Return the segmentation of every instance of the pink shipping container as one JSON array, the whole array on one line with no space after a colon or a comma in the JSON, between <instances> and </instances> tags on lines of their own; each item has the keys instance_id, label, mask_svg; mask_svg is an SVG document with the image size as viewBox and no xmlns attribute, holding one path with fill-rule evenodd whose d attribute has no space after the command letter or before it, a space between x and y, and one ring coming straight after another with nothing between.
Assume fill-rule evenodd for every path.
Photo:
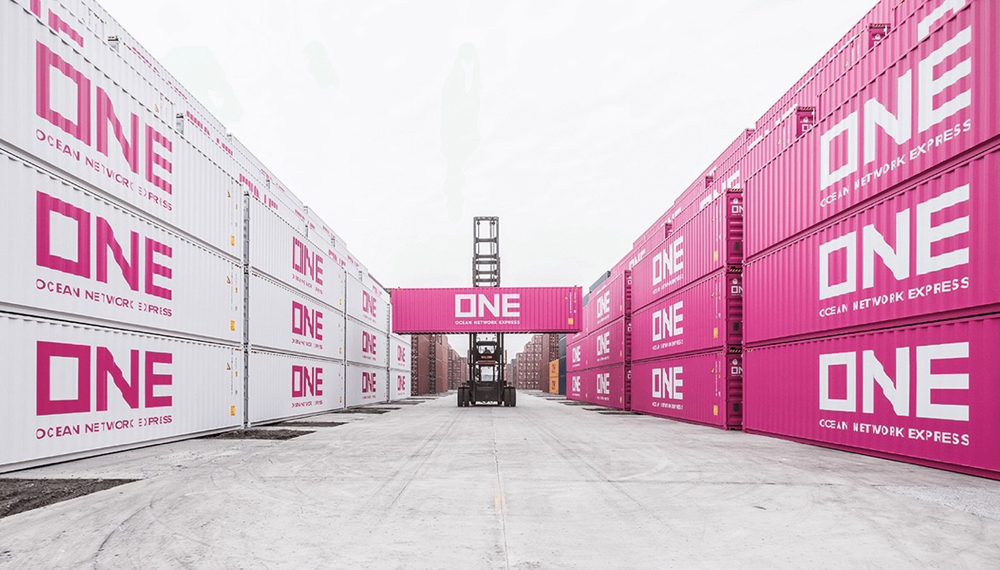
<instances>
[{"instance_id":1,"label":"pink shipping container","mask_svg":"<svg viewBox=\"0 0 1000 570\"><path fill-rule=\"evenodd\" d=\"M1000 335L1000 316L951 321L749 349L746 354L746 430L868 454L987 476L1000 479Z\"/></svg>"},{"instance_id":2,"label":"pink shipping container","mask_svg":"<svg viewBox=\"0 0 1000 570\"><path fill-rule=\"evenodd\" d=\"M685 225L674 229L664 242L635 266L632 272L632 306L635 311L672 292L679 290L717 270L742 263L743 205L742 192L730 191L707 206Z\"/></svg>"},{"instance_id":3,"label":"pink shipping container","mask_svg":"<svg viewBox=\"0 0 1000 570\"><path fill-rule=\"evenodd\" d=\"M632 411L728 429L739 429L742 424L743 390L742 354L721 351L632 363L631 397Z\"/></svg>"},{"instance_id":4,"label":"pink shipping container","mask_svg":"<svg viewBox=\"0 0 1000 570\"><path fill-rule=\"evenodd\" d=\"M70 320L86 319L93 322L200 337L214 341L237 343L242 341L243 314L242 267L228 257L175 234L142 217L7 154L0 151L0 178L6 190L5 208L0 213L0 219L8 237L0 247L0 263L5 269L5 278L0 281L0 305L17 312L25 311Z\"/></svg>"},{"instance_id":5,"label":"pink shipping container","mask_svg":"<svg viewBox=\"0 0 1000 570\"><path fill-rule=\"evenodd\" d=\"M159 93L121 62L117 55L105 44L88 40L82 47L72 39L72 32L56 32L19 5L7 1L0 8L0 72L4 78L4 104L0 110L0 140L3 144L101 192L122 201L152 217L238 260L241 255L242 216L240 192L228 172L172 130L171 118L159 116L150 110L160 99ZM103 69L123 70L112 79Z\"/></svg>"},{"instance_id":6,"label":"pink shipping container","mask_svg":"<svg viewBox=\"0 0 1000 570\"><path fill-rule=\"evenodd\" d=\"M345 367L343 362L311 358L296 354L280 353L256 350L249 350L247 375L248 389L248 421L252 425L257 423L344 408Z\"/></svg>"},{"instance_id":7,"label":"pink shipping container","mask_svg":"<svg viewBox=\"0 0 1000 570\"><path fill-rule=\"evenodd\" d=\"M389 335L389 367L394 370L399 370L410 371L412 359L411 348L411 340L409 336Z\"/></svg>"},{"instance_id":8,"label":"pink shipping container","mask_svg":"<svg viewBox=\"0 0 1000 570\"><path fill-rule=\"evenodd\" d=\"M593 356L587 349L592 346L586 335L581 338L567 343L567 371L579 371L590 367Z\"/></svg>"},{"instance_id":9,"label":"pink shipping container","mask_svg":"<svg viewBox=\"0 0 1000 570\"><path fill-rule=\"evenodd\" d=\"M396 401L406 399L411 396L411 391L412 381L411 372L407 370L389 369L389 380L390 384L389 401Z\"/></svg>"},{"instance_id":10,"label":"pink shipping container","mask_svg":"<svg viewBox=\"0 0 1000 570\"><path fill-rule=\"evenodd\" d=\"M606 366L624 363L630 358L629 347L626 330L627 326L626 320L622 318L590 334L587 339L584 351L589 356L588 367Z\"/></svg>"},{"instance_id":11,"label":"pink shipping container","mask_svg":"<svg viewBox=\"0 0 1000 570\"><path fill-rule=\"evenodd\" d=\"M582 393L581 400L597 405L622 410L627 410L626 382L628 378L628 367L624 364L613 365L594 368L586 371L582 375Z\"/></svg>"},{"instance_id":12,"label":"pink shipping container","mask_svg":"<svg viewBox=\"0 0 1000 570\"><path fill-rule=\"evenodd\" d=\"M377 330L349 316L346 321L346 358L348 362L383 367L389 367L388 359L389 339L387 334Z\"/></svg>"},{"instance_id":13,"label":"pink shipping container","mask_svg":"<svg viewBox=\"0 0 1000 570\"><path fill-rule=\"evenodd\" d=\"M347 363L346 368L346 406L351 407L376 403L383 403L388 401L388 387L387 383L388 371L386 367L376 367Z\"/></svg>"},{"instance_id":14,"label":"pink shipping container","mask_svg":"<svg viewBox=\"0 0 1000 570\"><path fill-rule=\"evenodd\" d=\"M997 261L1000 257L1000 151L993 150L874 203L817 231L763 255L746 264L745 273L748 294L746 306L746 340L750 344L787 338L869 328L877 323L926 320L958 311L974 314L999 310L1000 304L1000 283L997 278ZM777 307L791 308L775 319Z\"/></svg>"},{"instance_id":15,"label":"pink shipping container","mask_svg":"<svg viewBox=\"0 0 1000 570\"><path fill-rule=\"evenodd\" d=\"M588 371L581 370L577 371L572 371L567 373L567 391L566 396L568 400L583 401L583 380L584 376Z\"/></svg>"},{"instance_id":16,"label":"pink shipping container","mask_svg":"<svg viewBox=\"0 0 1000 570\"><path fill-rule=\"evenodd\" d=\"M249 199L249 232L250 236L249 259L251 267L294 289L341 311L345 309L345 285L346 277L344 269L335 263L320 249L280 217L257 200Z\"/></svg>"},{"instance_id":17,"label":"pink shipping container","mask_svg":"<svg viewBox=\"0 0 1000 570\"><path fill-rule=\"evenodd\" d=\"M651 233L649 237L637 245L611 269L611 275L616 276L631 270L643 260L648 254L652 254L662 244L669 233L672 226L668 223L663 223L658 227L657 231Z\"/></svg>"},{"instance_id":18,"label":"pink shipping container","mask_svg":"<svg viewBox=\"0 0 1000 570\"><path fill-rule=\"evenodd\" d=\"M249 342L251 347L283 352L291 352L332 359L344 359L345 349L345 323L344 314L252 270L249 291Z\"/></svg>"},{"instance_id":19,"label":"pink shipping container","mask_svg":"<svg viewBox=\"0 0 1000 570\"><path fill-rule=\"evenodd\" d=\"M631 354L633 362L687 353L741 345L743 337L742 328L742 275L721 270L683 290L667 296L636 312L632 317L631 334Z\"/></svg>"},{"instance_id":20,"label":"pink shipping container","mask_svg":"<svg viewBox=\"0 0 1000 570\"><path fill-rule=\"evenodd\" d=\"M412 289L394 289L392 293L392 331L398 334L494 332L511 333L573 333L581 331L581 287L525 288L480 288Z\"/></svg>"},{"instance_id":21,"label":"pink shipping container","mask_svg":"<svg viewBox=\"0 0 1000 570\"><path fill-rule=\"evenodd\" d=\"M184 438L198 434L240 427L243 419L243 352L238 348L0 313L0 366L5 371L4 396L0 401L0 429L5 435L0 451L0 472Z\"/></svg>"},{"instance_id":22,"label":"pink shipping container","mask_svg":"<svg viewBox=\"0 0 1000 570\"><path fill-rule=\"evenodd\" d=\"M891 32L884 46L916 46L882 72L878 49L851 69L825 98L837 106L788 150L763 167L746 186L751 220L747 237L747 255L756 255L885 191L994 141L1000 132L1000 89L994 80L1000 73L1000 8L995 1L979 0L960 5L929 3Z\"/></svg>"},{"instance_id":23,"label":"pink shipping container","mask_svg":"<svg viewBox=\"0 0 1000 570\"><path fill-rule=\"evenodd\" d=\"M390 306L386 293L379 287L373 283L366 285L352 275L347 275L347 315L365 323L370 326L384 333L389 330Z\"/></svg>"},{"instance_id":24,"label":"pink shipping container","mask_svg":"<svg viewBox=\"0 0 1000 570\"><path fill-rule=\"evenodd\" d=\"M589 294L589 303L584 306L583 312L584 332L589 334L606 325L629 314L631 309L630 283L630 273L626 271L620 274L613 274L597 289Z\"/></svg>"},{"instance_id":25,"label":"pink shipping container","mask_svg":"<svg viewBox=\"0 0 1000 570\"><path fill-rule=\"evenodd\" d=\"M743 179L747 171L746 157L751 145L755 139L755 131L747 128L717 159L710 170L704 185L700 191L693 192L689 198L679 197L674 206L670 210L670 220L674 227L679 227L692 219L695 215L728 190L743 188Z\"/></svg>"}]
</instances>

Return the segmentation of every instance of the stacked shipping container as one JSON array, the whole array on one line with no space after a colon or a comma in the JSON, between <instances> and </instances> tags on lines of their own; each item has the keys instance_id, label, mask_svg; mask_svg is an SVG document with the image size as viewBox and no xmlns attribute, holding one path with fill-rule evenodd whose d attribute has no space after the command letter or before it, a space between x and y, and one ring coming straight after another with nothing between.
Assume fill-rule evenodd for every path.
<instances>
[{"instance_id":1,"label":"stacked shipping container","mask_svg":"<svg viewBox=\"0 0 1000 570\"><path fill-rule=\"evenodd\" d=\"M631 377L632 277L631 272L626 270L606 278L590 291L583 313L583 331L571 339L569 346L570 357L568 398L624 410L631 409Z\"/></svg>"},{"instance_id":2,"label":"stacked shipping container","mask_svg":"<svg viewBox=\"0 0 1000 570\"><path fill-rule=\"evenodd\" d=\"M881 42L830 83L816 101L820 117L815 127L764 161L748 181L746 291L747 430L994 476L1000 471L1000 388L997 350L1000 327L1000 286L996 275L1000 238L998 78L998 2L982 0L970 2L902 2L897 5Z\"/></svg>"},{"instance_id":3,"label":"stacked shipping container","mask_svg":"<svg viewBox=\"0 0 1000 570\"><path fill-rule=\"evenodd\" d=\"M0 425L10 442L0 450L0 470L161 441L344 406L347 319L359 317L346 304L365 299L348 291L348 278L371 280L341 243L335 248L309 234L311 225L326 226L96 3L84 1L5 0L0 7L0 67L5 80L0 115L0 176L8 189L7 206L0 215L9 237L0 250L7 272L0 286L0 335L7 348L0 361L12 379L0 409ZM374 346L389 346L387 293L374 284L366 289L381 300L379 323L365 324L379 336ZM378 361L384 398L388 355Z\"/></svg>"},{"instance_id":4,"label":"stacked shipping container","mask_svg":"<svg viewBox=\"0 0 1000 570\"><path fill-rule=\"evenodd\" d=\"M724 189L688 220L672 227L667 237L636 265L632 273L635 310L632 323L633 389L632 410L720 427L740 429L742 421L742 275L743 195L738 189Z\"/></svg>"},{"instance_id":5,"label":"stacked shipping container","mask_svg":"<svg viewBox=\"0 0 1000 570\"><path fill-rule=\"evenodd\" d=\"M633 248L610 270L613 277L633 268L635 314L633 320L633 410L728 427L740 427L740 400L745 404L744 430L995 477L1000 476L1000 374L996 349L1000 323L1000 286L997 274L1000 233L1000 109L998 29L1000 8L995 0L880 2L765 114L726 149L633 244ZM594 355L583 334L568 341L569 397L587 400L587 370ZM746 197L746 252L738 251L734 226L724 236L718 220L734 215L740 187ZM745 345L745 375L741 384L739 346ZM745 252L743 276L738 270Z\"/></svg>"}]
</instances>

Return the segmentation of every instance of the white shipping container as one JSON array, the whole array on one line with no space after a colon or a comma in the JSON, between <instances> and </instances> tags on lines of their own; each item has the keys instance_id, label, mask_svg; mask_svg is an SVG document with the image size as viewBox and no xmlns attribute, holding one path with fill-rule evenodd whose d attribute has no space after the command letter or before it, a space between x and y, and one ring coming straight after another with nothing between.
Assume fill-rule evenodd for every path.
<instances>
[{"instance_id":1,"label":"white shipping container","mask_svg":"<svg viewBox=\"0 0 1000 570\"><path fill-rule=\"evenodd\" d=\"M333 249L340 248L346 250L346 244L339 235L331 229L330 225L325 222L313 208L306 206L307 227L307 236L316 243L326 248Z\"/></svg>"},{"instance_id":2,"label":"white shipping container","mask_svg":"<svg viewBox=\"0 0 1000 570\"><path fill-rule=\"evenodd\" d=\"M377 330L349 316L346 322L346 358L348 362L384 367L388 367L388 337L386 333Z\"/></svg>"},{"instance_id":3,"label":"white shipping container","mask_svg":"<svg viewBox=\"0 0 1000 570\"><path fill-rule=\"evenodd\" d=\"M298 232L305 235L307 231L306 211L303 203L273 176L269 170L235 137L229 134L228 147L232 150L235 168L234 176L244 191L252 197L258 200L283 219Z\"/></svg>"},{"instance_id":4,"label":"white shipping container","mask_svg":"<svg viewBox=\"0 0 1000 570\"><path fill-rule=\"evenodd\" d=\"M346 406L350 407L375 403L383 403L387 401L387 369L350 363L346 364Z\"/></svg>"},{"instance_id":5,"label":"white shipping container","mask_svg":"<svg viewBox=\"0 0 1000 570\"><path fill-rule=\"evenodd\" d=\"M0 430L5 435L0 450L0 472L53 461L117 450L217 430L240 427L243 419L242 351L237 347L209 344L111 329L10 315L0 313L0 369L4 369L4 396L0 400Z\"/></svg>"},{"instance_id":6,"label":"white shipping container","mask_svg":"<svg viewBox=\"0 0 1000 570\"><path fill-rule=\"evenodd\" d=\"M248 372L248 400L249 420L251 424L277 419L291 417L344 408L345 362L312 358L299 355L251 350L249 354Z\"/></svg>"},{"instance_id":7,"label":"white shipping container","mask_svg":"<svg viewBox=\"0 0 1000 570\"><path fill-rule=\"evenodd\" d=\"M382 332L389 332L389 306L387 293L376 285L367 286L363 285L362 281L349 273L347 277L347 315L365 323Z\"/></svg>"},{"instance_id":8,"label":"white shipping container","mask_svg":"<svg viewBox=\"0 0 1000 570\"><path fill-rule=\"evenodd\" d=\"M389 337L390 345L389 354L390 368L394 370L398 370L411 371L411 341L409 335L399 335L391 334Z\"/></svg>"},{"instance_id":9,"label":"white shipping container","mask_svg":"<svg viewBox=\"0 0 1000 570\"><path fill-rule=\"evenodd\" d=\"M344 356L345 333L344 314L252 270L250 278L248 315L249 319L249 341L252 347L304 354L325 358L342 360Z\"/></svg>"},{"instance_id":10,"label":"white shipping container","mask_svg":"<svg viewBox=\"0 0 1000 570\"><path fill-rule=\"evenodd\" d=\"M284 284L313 297L334 308L344 311L345 303L345 270L337 265L302 234L298 232L284 220L264 206L261 202L251 199L249 203L250 252L249 259L251 266Z\"/></svg>"},{"instance_id":11,"label":"white shipping container","mask_svg":"<svg viewBox=\"0 0 1000 570\"><path fill-rule=\"evenodd\" d=\"M0 266L5 267L5 276L0 281L0 305L17 312L25 311L70 320L88 319L135 328L176 333L237 344L243 340L242 267L229 258L164 229L154 223L0 150L0 179L5 189L5 207L0 210L0 223L8 236L0 245Z\"/></svg>"},{"instance_id":12,"label":"white shipping container","mask_svg":"<svg viewBox=\"0 0 1000 570\"><path fill-rule=\"evenodd\" d=\"M411 372L408 370L389 370L390 396L390 401L402 400L411 397Z\"/></svg>"},{"instance_id":13,"label":"white shipping container","mask_svg":"<svg viewBox=\"0 0 1000 570\"><path fill-rule=\"evenodd\" d=\"M144 78L164 93L179 105L179 113L182 109L189 110L194 115L201 130L215 134L226 132L223 124L174 77L102 6L96 2L87 0L16 0L27 10L31 10L33 5L38 7L37 16L47 22L49 9L64 21L69 23L80 35L85 35L84 30L88 31L93 36L118 51L119 55Z\"/></svg>"},{"instance_id":14,"label":"white shipping container","mask_svg":"<svg viewBox=\"0 0 1000 570\"><path fill-rule=\"evenodd\" d=\"M0 64L4 105L0 106L0 142L56 169L238 259L243 251L238 239L242 232L241 196L235 181L223 167L215 163L172 129L172 125L152 111L161 98L158 92L127 65L106 45L66 27L56 31L16 4L6 1L0 8ZM83 45L73 39L74 33Z\"/></svg>"}]
</instances>

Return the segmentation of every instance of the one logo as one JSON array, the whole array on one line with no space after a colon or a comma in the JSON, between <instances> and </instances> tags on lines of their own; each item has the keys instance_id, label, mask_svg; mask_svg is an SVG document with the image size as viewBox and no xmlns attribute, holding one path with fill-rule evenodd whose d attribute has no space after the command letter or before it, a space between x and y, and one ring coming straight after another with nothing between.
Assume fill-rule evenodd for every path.
<instances>
[{"instance_id":1,"label":"one logo","mask_svg":"<svg viewBox=\"0 0 1000 570\"><path fill-rule=\"evenodd\" d=\"M455 294L455 318L486 318L487 316L507 318L515 318L520 317L520 294L516 293L494 294L490 296L483 294Z\"/></svg>"},{"instance_id":2,"label":"one logo","mask_svg":"<svg viewBox=\"0 0 1000 570\"><path fill-rule=\"evenodd\" d=\"M173 361L173 353L133 349L115 354L108 347L43 341L37 341L36 346L36 412L38 416L107 411L111 383L120 398L130 409L172 407L171 387L174 379L167 369ZM57 398L53 393L53 361L75 361L76 395L67 399ZM61 378L56 381L61 386L67 383Z\"/></svg>"},{"instance_id":3,"label":"one logo","mask_svg":"<svg viewBox=\"0 0 1000 570\"><path fill-rule=\"evenodd\" d=\"M292 269L300 275L307 278L314 283L321 286L323 285L323 256L318 252L312 252L307 245L302 242L295 237L292 237Z\"/></svg>"},{"instance_id":4,"label":"one logo","mask_svg":"<svg viewBox=\"0 0 1000 570\"><path fill-rule=\"evenodd\" d=\"M896 416L961 421L969 421L969 405L956 403L943 403L949 401L967 401L968 397L948 397L948 393L966 393L969 389L969 342L956 343L897 348L894 353L878 355L874 350L852 351L819 355L819 410L856 413L861 399L861 413L872 414L876 406L875 384ZM858 395L858 372L860 368L861 396ZM886 364L894 373L895 379L888 374ZM915 402L915 408L911 409L911 402Z\"/></svg>"},{"instance_id":5,"label":"one logo","mask_svg":"<svg viewBox=\"0 0 1000 570\"><path fill-rule=\"evenodd\" d=\"M919 276L970 263L969 239L954 239L969 233L970 216L963 216L941 222L944 210L969 202L970 185L964 185L917 204L911 225L911 208L905 208L895 214L895 247L890 246L882 232L873 224L864 225L859 239L858 231L851 231L819 245L819 299L822 300L858 291L858 273L860 267L862 289L867 289L875 286L875 258L878 257L897 282L910 277L912 261L914 275ZM861 254L859 260L858 245L861 240ZM961 242L964 246L956 248L956 242Z\"/></svg>"},{"instance_id":6,"label":"one logo","mask_svg":"<svg viewBox=\"0 0 1000 570\"><path fill-rule=\"evenodd\" d=\"M362 372L362 393L367 394L372 393L376 393L377 389L377 372Z\"/></svg>"},{"instance_id":7,"label":"one logo","mask_svg":"<svg viewBox=\"0 0 1000 570\"><path fill-rule=\"evenodd\" d=\"M683 301L679 301L663 309L654 310L652 316L652 339L654 342L683 335L683 316L682 312L683 308Z\"/></svg>"},{"instance_id":8,"label":"one logo","mask_svg":"<svg viewBox=\"0 0 1000 570\"><path fill-rule=\"evenodd\" d=\"M88 211L41 192L36 192L36 265L87 279L96 278L98 282L108 283L110 262L117 265L122 278L131 290L168 300L172 300L172 290L168 287L173 275L173 269L163 263L172 257L172 247L149 237L142 236L133 231L115 233L111 223L103 217L91 215ZM53 236L53 215L76 225L71 238L76 241L67 243L67 236ZM75 259L63 258L52 250L57 243L60 248L75 249Z\"/></svg>"},{"instance_id":9,"label":"one logo","mask_svg":"<svg viewBox=\"0 0 1000 570\"><path fill-rule=\"evenodd\" d=\"M323 367L310 367L298 365L293 365L292 370L292 398L323 396Z\"/></svg>"},{"instance_id":10,"label":"one logo","mask_svg":"<svg viewBox=\"0 0 1000 570\"><path fill-rule=\"evenodd\" d=\"M656 286L683 270L684 266L683 257L684 252L683 245L683 236L678 236L677 238L658 251L653 257L652 285Z\"/></svg>"},{"instance_id":11,"label":"one logo","mask_svg":"<svg viewBox=\"0 0 1000 570\"><path fill-rule=\"evenodd\" d=\"M664 368L657 367L652 370L652 392L653 398L662 399L683 400L683 381L682 377L683 371L683 366L676 366L672 367Z\"/></svg>"},{"instance_id":12,"label":"one logo","mask_svg":"<svg viewBox=\"0 0 1000 570\"><path fill-rule=\"evenodd\" d=\"M296 301L292 301L292 333L301 336L312 338L316 340L323 340L323 312L318 309L312 309Z\"/></svg>"}]
</instances>

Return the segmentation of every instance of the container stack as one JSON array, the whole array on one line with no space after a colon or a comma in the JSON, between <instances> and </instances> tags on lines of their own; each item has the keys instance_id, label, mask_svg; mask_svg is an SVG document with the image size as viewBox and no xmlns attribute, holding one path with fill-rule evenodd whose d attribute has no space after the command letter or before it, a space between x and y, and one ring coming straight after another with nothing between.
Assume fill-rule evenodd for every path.
<instances>
[{"instance_id":1,"label":"container stack","mask_svg":"<svg viewBox=\"0 0 1000 570\"><path fill-rule=\"evenodd\" d=\"M622 410L631 410L630 370L631 366L630 330L632 325L631 292L632 287L631 274L628 270L605 277L590 292L583 310L583 331L568 344L570 361L568 398Z\"/></svg>"},{"instance_id":2,"label":"container stack","mask_svg":"<svg viewBox=\"0 0 1000 570\"><path fill-rule=\"evenodd\" d=\"M0 429L4 434L0 466L33 464L241 426L244 412L243 360L242 209L238 184L228 166L228 154L204 132L225 132L201 107L179 100L141 69L130 66L113 45L56 2L7 2L0 6L0 67L4 68L3 103L0 107L0 175L5 187L5 205L0 214L6 237L0 249L5 276L0 281L0 364L8 380L0 407ZM205 127L199 134L177 127L195 119Z\"/></svg>"},{"instance_id":3,"label":"container stack","mask_svg":"<svg viewBox=\"0 0 1000 570\"><path fill-rule=\"evenodd\" d=\"M389 401L395 401L410 398L412 387L412 376L411 372L412 360L412 352L410 339L401 335L389 334Z\"/></svg>"},{"instance_id":4,"label":"container stack","mask_svg":"<svg viewBox=\"0 0 1000 570\"><path fill-rule=\"evenodd\" d=\"M233 139L238 175L246 191L245 205L248 242L246 290L249 298L248 357L248 420L250 424L343 407L345 402L344 382L345 332L345 271L324 253L323 249L307 238L304 208L277 180L247 149Z\"/></svg>"},{"instance_id":5,"label":"container stack","mask_svg":"<svg viewBox=\"0 0 1000 570\"><path fill-rule=\"evenodd\" d=\"M340 408L350 399L345 393L348 323L374 334L376 400L388 398L388 296L335 233L214 117L97 3L18 0L0 6L0 63L5 71L0 120L0 173L7 186L7 206L0 215L9 235L0 255L8 270L0 285L0 339L7 343L0 362L13 379L0 406L0 426L11 444L0 447L0 471ZM364 289L371 294L377 322L365 322ZM363 285L349 291L348 272Z\"/></svg>"},{"instance_id":6,"label":"container stack","mask_svg":"<svg viewBox=\"0 0 1000 570\"><path fill-rule=\"evenodd\" d=\"M673 227L664 240L636 264L632 272L634 312L631 329L633 398L631 407L635 411L730 429L742 427L742 280L743 195L739 189L725 189L687 220Z\"/></svg>"},{"instance_id":7,"label":"container stack","mask_svg":"<svg viewBox=\"0 0 1000 570\"><path fill-rule=\"evenodd\" d=\"M965 3L902 1L885 21L870 21L869 30L882 30L883 37L842 74L817 76L802 90L820 93L816 126L788 144L765 139L761 144L780 151L762 160L747 184L746 343L746 430L996 477L1000 464L998 349L1000 345L1000 290L997 275L1000 239L998 54L998 3L982 0Z\"/></svg>"},{"instance_id":8,"label":"container stack","mask_svg":"<svg viewBox=\"0 0 1000 570\"><path fill-rule=\"evenodd\" d=\"M347 275L347 380L346 397L348 406L388 401L389 305L387 293L369 277L359 278Z\"/></svg>"}]
</instances>

